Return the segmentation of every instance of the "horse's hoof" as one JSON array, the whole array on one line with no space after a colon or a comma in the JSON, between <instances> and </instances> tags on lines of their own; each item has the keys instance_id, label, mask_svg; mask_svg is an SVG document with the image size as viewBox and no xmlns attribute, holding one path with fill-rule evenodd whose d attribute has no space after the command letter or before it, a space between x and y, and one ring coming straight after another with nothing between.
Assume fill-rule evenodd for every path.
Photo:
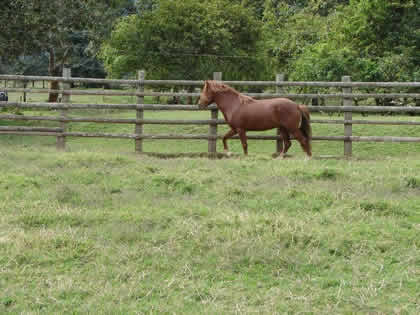
<instances>
[{"instance_id":1,"label":"horse's hoof","mask_svg":"<svg viewBox=\"0 0 420 315\"><path fill-rule=\"evenodd\" d=\"M225 155L226 153L227 157L231 157L232 156L232 152L228 151L225 151Z\"/></svg>"}]
</instances>

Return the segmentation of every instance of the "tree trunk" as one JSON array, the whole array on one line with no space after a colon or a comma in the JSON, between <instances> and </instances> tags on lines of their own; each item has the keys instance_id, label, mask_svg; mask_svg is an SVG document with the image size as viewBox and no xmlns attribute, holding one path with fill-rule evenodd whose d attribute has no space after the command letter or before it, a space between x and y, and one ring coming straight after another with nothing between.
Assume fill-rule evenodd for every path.
<instances>
[{"instance_id":1,"label":"tree trunk","mask_svg":"<svg viewBox=\"0 0 420 315\"><path fill-rule=\"evenodd\" d=\"M192 105L193 103L193 98L192 96L188 96L187 99L187 103L188 105ZM190 93L193 93L195 88L194 86L189 86L187 90L189 94Z\"/></svg>"},{"instance_id":2,"label":"tree trunk","mask_svg":"<svg viewBox=\"0 0 420 315\"><path fill-rule=\"evenodd\" d=\"M26 102L27 100L27 93L25 92L23 92L23 102ZM27 85L28 81L23 81L23 88L26 89L27 87Z\"/></svg>"},{"instance_id":3,"label":"tree trunk","mask_svg":"<svg viewBox=\"0 0 420 315\"><path fill-rule=\"evenodd\" d=\"M175 95L172 97L172 101L170 101L170 103L175 104L179 104L180 102L180 97ZM176 85L173 89L173 93L177 93L178 92L178 88Z\"/></svg>"},{"instance_id":4,"label":"tree trunk","mask_svg":"<svg viewBox=\"0 0 420 315\"><path fill-rule=\"evenodd\" d=\"M49 66L48 71L50 76L57 76L57 74L55 62L55 56L54 49L50 47L49 54ZM49 93L48 103L49 102L57 102L59 94L57 93ZM58 90L59 88L59 82L57 81L51 81L50 84L50 89L53 90Z\"/></svg>"}]
</instances>

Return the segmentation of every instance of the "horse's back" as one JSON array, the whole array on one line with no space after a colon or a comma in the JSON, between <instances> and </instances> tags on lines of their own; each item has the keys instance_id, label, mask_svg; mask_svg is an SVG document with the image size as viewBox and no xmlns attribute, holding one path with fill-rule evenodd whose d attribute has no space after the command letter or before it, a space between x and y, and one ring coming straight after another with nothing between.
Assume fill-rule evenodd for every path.
<instances>
[{"instance_id":1,"label":"horse's back","mask_svg":"<svg viewBox=\"0 0 420 315\"><path fill-rule=\"evenodd\" d=\"M259 102L267 104L270 106L273 106L281 109L288 110L286 109L295 110L299 107L298 106L296 103L289 99L285 98L272 98L274 99L269 99L259 100Z\"/></svg>"},{"instance_id":2,"label":"horse's back","mask_svg":"<svg viewBox=\"0 0 420 315\"><path fill-rule=\"evenodd\" d=\"M285 98L273 98L275 99L270 99L258 100L256 103L256 108L258 108L264 112L264 114L277 116L277 118L281 118L282 120L287 116L293 117L298 116L300 117L299 109L299 105L289 99Z\"/></svg>"}]
</instances>

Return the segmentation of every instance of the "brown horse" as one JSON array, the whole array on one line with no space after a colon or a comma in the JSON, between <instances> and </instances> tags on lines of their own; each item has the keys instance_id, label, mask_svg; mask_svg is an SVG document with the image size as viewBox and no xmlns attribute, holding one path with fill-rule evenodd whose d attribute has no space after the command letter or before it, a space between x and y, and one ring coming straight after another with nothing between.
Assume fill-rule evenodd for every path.
<instances>
[{"instance_id":1,"label":"brown horse","mask_svg":"<svg viewBox=\"0 0 420 315\"><path fill-rule=\"evenodd\" d=\"M204 87L199 100L199 104L200 108L205 108L210 104L214 102L222 113L231 130L225 134L223 138L224 150L228 153L227 139L237 134L239 134L245 156L248 155L246 131L261 131L276 128L278 128L283 139L283 149L280 155L283 157L291 146L290 135L293 135L296 140L299 141L303 149L309 157L312 155L311 148L311 135L310 116L308 108L303 105L299 105L290 100L285 98L281 98L258 100L240 93L228 85L215 81L205 81Z\"/></svg>"}]
</instances>

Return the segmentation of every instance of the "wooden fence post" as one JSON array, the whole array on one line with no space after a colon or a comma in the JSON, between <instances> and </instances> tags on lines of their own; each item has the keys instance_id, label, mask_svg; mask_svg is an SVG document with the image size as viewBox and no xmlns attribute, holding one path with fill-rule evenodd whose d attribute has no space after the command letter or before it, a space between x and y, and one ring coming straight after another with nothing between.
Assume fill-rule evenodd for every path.
<instances>
[{"instance_id":1,"label":"wooden fence post","mask_svg":"<svg viewBox=\"0 0 420 315\"><path fill-rule=\"evenodd\" d=\"M215 157L217 152L217 124L215 123L210 123L209 128L209 136L213 138L208 140L208 152L210 156L211 157ZM217 120L218 118L218 109L216 108L211 110L211 120ZM214 72L213 75L213 79L216 80L221 81L222 79L222 72Z\"/></svg>"},{"instance_id":2,"label":"wooden fence post","mask_svg":"<svg viewBox=\"0 0 420 315\"><path fill-rule=\"evenodd\" d=\"M352 141L350 140L344 140L344 156L347 157L351 157L352 155ZM344 123L344 136L347 137L351 137L352 135L352 123ZM351 98L343 98L343 106L352 106L353 104L353 99ZM352 120L352 112L344 112L344 120L347 121ZM352 88L350 87L343 87L342 91L347 94L352 92ZM351 82L351 77L349 76L342 76L342 82Z\"/></svg>"},{"instance_id":3,"label":"wooden fence post","mask_svg":"<svg viewBox=\"0 0 420 315\"><path fill-rule=\"evenodd\" d=\"M276 142L276 154L279 155L280 155L283 150L283 140L277 139ZM283 82L285 77L284 74L276 74L276 82ZM279 94L283 94L284 92L284 88L278 85L276 85L276 93ZM277 128L277 136L280 136L281 134L280 130L281 129Z\"/></svg>"},{"instance_id":4,"label":"wooden fence post","mask_svg":"<svg viewBox=\"0 0 420 315\"><path fill-rule=\"evenodd\" d=\"M137 78L139 82L137 86L137 92L141 93L144 92L144 82L142 82L145 78L145 71L140 69L137 73ZM143 151L143 139L139 138L141 139L135 139L135 152L138 153L142 153ZM143 134L143 124L141 123L136 123L135 126L135 134L139 136ZM136 111L136 119L140 120L144 119L144 110L142 109L137 108ZM137 96L137 104L144 104L144 96Z\"/></svg>"},{"instance_id":5,"label":"wooden fence post","mask_svg":"<svg viewBox=\"0 0 420 315\"><path fill-rule=\"evenodd\" d=\"M61 136L57 136L57 143L56 145L58 150L64 150L66 146L66 137L63 135L59 135ZM68 68L64 67L63 70L63 78L71 78L71 68ZM70 103L70 94L64 93L62 93L62 103ZM62 129L62 133L66 132L68 122L62 121L60 122L60 126ZM67 118L68 116L68 110L66 109L61 109L60 113L62 118ZM66 82L62 82L62 88L63 90L70 89L71 85L70 83Z\"/></svg>"}]
</instances>

